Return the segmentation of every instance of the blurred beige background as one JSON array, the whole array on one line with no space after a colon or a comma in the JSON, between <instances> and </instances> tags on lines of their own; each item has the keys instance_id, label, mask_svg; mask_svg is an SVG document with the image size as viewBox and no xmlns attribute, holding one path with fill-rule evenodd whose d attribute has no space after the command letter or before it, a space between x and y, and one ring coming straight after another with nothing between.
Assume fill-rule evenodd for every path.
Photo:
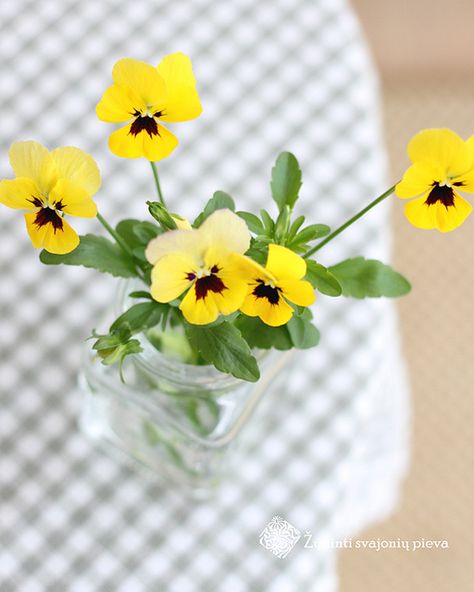
<instances>
[{"instance_id":1,"label":"blurred beige background","mask_svg":"<svg viewBox=\"0 0 474 592\"><path fill-rule=\"evenodd\" d=\"M472 592L474 588L474 450L472 436L474 417L474 369L473 360L474 312L474 279L473 216L461 229L447 235L414 229L404 218L402 201L393 203L394 249L395 265L413 281L414 291L399 304L405 353L411 376L414 412L412 465L404 487L398 511L388 521L360 534L359 539L448 539L450 550L386 551L348 550L341 555L341 592ZM391 179L396 180L407 166L406 143L413 134L424 127L450 127L466 138L474 132L474 2L470 0L380 0L353 0L382 76L386 135L391 167Z\"/></svg>"}]
</instances>

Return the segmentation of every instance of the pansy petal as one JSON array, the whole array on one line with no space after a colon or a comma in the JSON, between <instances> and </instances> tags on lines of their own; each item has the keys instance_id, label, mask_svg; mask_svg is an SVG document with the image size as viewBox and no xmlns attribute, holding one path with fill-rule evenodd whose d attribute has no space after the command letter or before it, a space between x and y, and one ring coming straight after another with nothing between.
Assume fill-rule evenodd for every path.
<instances>
[{"instance_id":1,"label":"pansy petal","mask_svg":"<svg viewBox=\"0 0 474 592\"><path fill-rule=\"evenodd\" d=\"M12 144L9 151L9 157L11 165L17 177L26 177L32 179L36 184L41 192L47 193L56 180L52 159L48 150L36 141L20 141Z\"/></svg>"},{"instance_id":2,"label":"pansy petal","mask_svg":"<svg viewBox=\"0 0 474 592\"><path fill-rule=\"evenodd\" d=\"M171 254L161 258L152 270L152 279L151 294L156 301L164 303L170 302L176 299L187 289L191 286L193 280L188 276L195 271L194 260L192 256L184 254Z\"/></svg>"},{"instance_id":3,"label":"pansy petal","mask_svg":"<svg viewBox=\"0 0 474 592\"><path fill-rule=\"evenodd\" d=\"M178 142L176 137L162 126L158 125L159 135L150 136L145 130L135 134L131 134L131 123L110 134L109 140L109 147L113 153L120 157L129 158L133 158L144 157L151 161L159 160L169 155L174 149Z\"/></svg>"},{"instance_id":4,"label":"pansy petal","mask_svg":"<svg viewBox=\"0 0 474 592\"><path fill-rule=\"evenodd\" d=\"M191 61L188 56L180 52L167 55L157 66L157 70L165 82L167 95L164 113L161 117L162 121L177 122L191 120L201 115L202 109L196 87L196 81L192 69Z\"/></svg>"},{"instance_id":5,"label":"pansy petal","mask_svg":"<svg viewBox=\"0 0 474 592\"><path fill-rule=\"evenodd\" d=\"M467 173L456 178L456 184L455 188L462 192L474 193L474 169L473 169Z\"/></svg>"},{"instance_id":6,"label":"pansy petal","mask_svg":"<svg viewBox=\"0 0 474 592\"><path fill-rule=\"evenodd\" d=\"M34 198L39 196L39 191L35 183L30 178L18 178L14 180L4 180L0 182L0 203L14 209L25 209L30 210L35 209L40 206L39 202L34 203Z\"/></svg>"},{"instance_id":7,"label":"pansy petal","mask_svg":"<svg viewBox=\"0 0 474 592\"><path fill-rule=\"evenodd\" d=\"M403 176L402 180L396 185L395 193L398 197L403 199L408 198L413 198L432 189L433 182L441 182L444 180L442 170L435 165L423 162L417 162L409 167Z\"/></svg>"},{"instance_id":8,"label":"pansy petal","mask_svg":"<svg viewBox=\"0 0 474 592\"><path fill-rule=\"evenodd\" d=\"M242 254L246 252L250 245L250 234L247 226L244 220L228 209L221 209L212 213L202 224L199 228L199 233L208 244L223 252L232 252Z\"/></svg>"},{"instance_id":9,"label":"pansy petal","mask_svg":"<svg viewBox=\"0 0 474 592\"><path fill-rule=\"evenodd\" d=\"M289 280L285 281L280 281L277 286L282 290L283 296L290 301L299 306L310 306L315 302L316 298L315 291L311 284L307 281L301 280Z\"/></svg>"},{"instance_id":10,"label":"pansy petal","mask_svg":"<svg viewBox=\"0 0 474 592\"><path fill-rule=\"evenodd\" d=\"M64 218L62 220L62 228L56 228L50 223L40 226L35 224L37 213L27 213L25 216L27 230L33 245L36 248L43 248L49 252L55 254L65 254L70 252L78 246L80 240L77 234Z\"/></svg>"},{"instance_id":11,"label":"pansy petal","mask_svg":"<svg viewBox=\"0 0 474 592\"><path fill-rule=\"evenodd\" d=\"M125 158L136 158L144 156L143 149L143 143L141 134L135 135L131 134L131 124L129 124L112 133L109 137L108 144L111 151L116 155Z\"/></svg>"},{"instance_id":12,"label":"pansy petal","mask_svg":"<svg viewBox=\"0 0 474 592\"><path fill-rule=\"evenodd\" d=\"M244 280L237 276L236 276L232 267L224 267L217 275L222 281L225 287L223 291L214 293L213 294L218 309L222 314L227 315L231 314L239 309L247 296L248 286Z\"/></svg>"},{"instance_id":13,"label":"pansy petal","mask_svg":"<svg viewBox=\"0 0 474 592\"><path fill-rule=\"evenodd\" d=\"M213 322L219 317L219 311L212 292L210 292L203 298L197 298L195 284L188 292L181 303L179 307L187 321L192 324L201 325L205 325Z\"/></svg>"},{"instance_id":14,"label":"pansy petal","mask_svg":"<svg viewBox=\"0 0 474 592\"><path fill-rule=\"evenodd\" d=\"M261 300L251 293L248 293L241 306L239 310L248 316L254 317L258 316L259 312L259 305Z\"/></svg>"},{"instance_id":15,"label":"pansy petal","mask_svg":"<svg viewBox=\"0 0 474 592\"><path fill-rule=\"evenodd\" d=\"M146 106L150 106L163 103L166 94L165 83L155 67L142 61L129 58L123 58L116 63L113 68L112 77L115 83L120 86L129 87L142 99Z\"/></svg>"},{"instance_id":16,"label":"pansy petal","mask_svg":"<svg viewBox=\"0 0 474 592\"><path fill-rule=\"evenodd\" d=\"M304 259L286 247L274 244L270 244L269 247L266 267L269 272L276 277L278 281L287 279L292 280L302 279L306 273L306 263Z\"/></svg>"},{"instance_id":17,"label":"pansy petal","mask_svg":"<svg viewBox=\"0 0 474 592\"><path fill-rule=\"evenodd\" d=\"M433 129L426 129L416 134L410 141L407 149L408 155L412 162L425 162L437 164L443 169L444 174L453 177L464 173L471 169L473 165L473 155L468 145L456 133L449 129L445 128L437 128Z\"/></svg>"},{"instance_id":18,"label":"pansy petal","mask_svg":"<svg viewBox=\"0 0 474 592\"><path fill-rule=\"evenodd\" d=\"M437 227L437 204L429 205L425 204L427 195L425 195L406 203L404 210L407 218L416 228L432 229Z\"/></svg>"},{"instance_id":19,"label":"pansy petal","mask_svg":"<svg viewBox=\"0 0 474 592\"><path fill-rule=\"evenodd\" d=\"M201 238L197 232L188 230L173 230L164 233L151 240L146 249L145 254L148 261L153 265L163 257L173 253L177 253L192 257L194 267L200 267L203 263L204 249Z\"/></svg>"},{"instance_id":20,"label":"pansy petal","mask_svg":"<svg viewBox=\"0 0 474 592\"><path fill-rule=\"evenodd\" d=\"M246 300L241 308L241 311L250 316L257 316L266 324L274 327L286 324L291 318L293 314L293 308L282 298L280 298L277 304L272 304L265 298L256 298L252 295L246 298Z\"/></svg>"},{"instance_id":21,"label":"pansy petal","mask_svg":"<svg viewBox=\"0 0 474 592\"><path fill-rule=\"evenodd\" d=\"M454 205L447 208L441 204L437 204L437 228L442 232L449 232L463 224L463 223L472 211L472 207L468 202L458 195L455 195L454 200Z\"/></svg>"},{"instance_id":22,"label":"pansy petal","mask_svg":"<svg viewBox=\"0 0 474 592\"><path fill-rule=\"evenodd\" d=\"M87 218L94 218L97 214L97 206L86 190L67 179L60 179L54 186L49 195L49 199L51 206L58 207L61 211L73 216L77 216Z\"/></svg>"},{"instance_id":23,"label":"pansy petal","mask_svg":"<svg viewBox=\"0 0 474 592\"><path fill-rule=\"evenodd\" d=\"M276 283L276 278L268 272L269 271L252 259L244 255L233 253L229 257L231 258L234 272L245 279L248 283L256 283L259 279L265 282L270 281Z\"/></svg>"},{"instance_id":24,"label":"pansy petal","mask_svg":"<svg viewBox=\"0 0 474 592\"><path fill-rule=\"evenodd\" d=\"M170 155L178 145L178 140L175 135L163 126L159 124L157 125L158 135L150 136L147 132L143 131L140 134L143 140L143 155L150 161L158 161L163 159Z\"/></svg>"},{"instance_id":25,"label":"pansy petal","mask_svg":"<svg viewBox=\"0 0 474 592\"><path fill-rule=\"evenodd\" d=\"M91 196L97 192L101 184L100 172L95 161L89 154L78 148L69 146L55 149L51 153L52 158L59 178L63 178L73 182L76 185L84 189Z\"/></svg>"},{"instance_id":26,"label":"pansy petal","mask_svg":"<svg viewBox=\"0 0 474 592\"><path fill-rule=\"evenodd\" d=\"M146 104L133 89L113 84L105 91L96 107L96 113L98 118L103 121L114 123L125 122L131 120L136 111L143 112L146 108Z\"/></svg>"}]
</instances>

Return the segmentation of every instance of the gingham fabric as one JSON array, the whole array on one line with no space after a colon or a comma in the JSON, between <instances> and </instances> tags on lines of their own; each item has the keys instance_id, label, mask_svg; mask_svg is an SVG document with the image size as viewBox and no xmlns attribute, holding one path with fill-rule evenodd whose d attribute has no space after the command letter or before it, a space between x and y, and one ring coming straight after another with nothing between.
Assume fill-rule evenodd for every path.
<instances>
[{"instance_id":1,"label":"gingham fabric","mask_svg":"<svg viewBox=\"0 0 474 592\"><path fill-rule=\"evenodd\" d=\"M325 592L337 590L336 551L307 549L301 539L283 560L258 543L265 526L276 514L301 532L310 531L316 537L347 537L392 509L406 459L407 402L392 305L383 301L342 301L320 296L314 310L323 337L320 347L298 355L283 390L268 392L244 434L237 470L212 501L196 503L175 488L97 450L75 427L81 403L77 383L82 343L114 299L115 281L87 269L41 266L29 242L20 212L0 209L1 466L0 583L1 592ZM96 120L93 107L110 81L111 66L119 57L130 56L156 63L163 55L180 49L192 56L205 113L196 121L174 126L181 144L173 156L160 164L163 189L172 208L192 217L216 188L231 192L241 208L270 207L268 177L276 155L282 149L294 151L305 170L300 206L315 220L335 226L383 189L384 159L379 127L376 83L357 23L344 0L194 0L152 1L19 0L1 3L0 82L1 177L11 177L6 151L11 141L33 138L49 146L76 145L95 155L103 174L103 188L97 198L102 213L113 223L125 216L147 217L144 201L155 196L150 167L144 160L123 161L108 153L106 138L113 128ZM329 264L352 254L388 258L386 209L380 208L321 252L321 262ZM81 231L100 231L97 222L89 220L76 223Z\"/></svg>"}]
</instances>

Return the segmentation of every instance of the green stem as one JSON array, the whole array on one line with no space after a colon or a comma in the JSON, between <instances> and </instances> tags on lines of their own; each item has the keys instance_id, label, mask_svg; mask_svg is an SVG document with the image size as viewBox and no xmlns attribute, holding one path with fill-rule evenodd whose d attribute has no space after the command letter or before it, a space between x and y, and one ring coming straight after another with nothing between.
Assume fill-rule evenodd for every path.
<instances>
[{"instance_id":1,"label":"green stem","mask_svg":"<svg viewBox=\"0 0 474 592\"><path fill-rule=\"evenodd\" d=\"M138 264L136 263L134 255L132 251L112 226L110 226L103 216L98 212L97 214L97 218L102 225L106 230L114 239L124 252L131 257L135 265L137 273L142 280L144 280L144 276L142 270Z\"/></svg>"},{"instance_id":2,"label":"green stem","mask_svg":"<svg viewBox=\"0 0 474 592\"><path fill-rule=\"evenodd\" d=\"M151 161L150 161L155 181L157 191L159 199L161 203L166 208L166 204L162 193L157 167L155 162Z\"/></svg>"},{"instance_id":3,"label":"green stem","mask_svg":"<svg viewBox=\"0 0 474 592\"><path fill-rule=\"evenodd\" d=\"M396 185L394 185L375 199L359 212L330 234L323 240L303 255L304 258L308 258L332 240L364 215L374 207L383 201L393 193Z\"/></svg>"}]
</instances>

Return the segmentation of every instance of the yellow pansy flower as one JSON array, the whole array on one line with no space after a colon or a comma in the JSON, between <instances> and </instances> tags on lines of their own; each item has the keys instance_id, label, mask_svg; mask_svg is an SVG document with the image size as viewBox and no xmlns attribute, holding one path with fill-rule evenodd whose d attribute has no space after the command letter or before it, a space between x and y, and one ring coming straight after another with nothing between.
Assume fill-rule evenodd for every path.
<instances>
[{"instance_id":1,"label":"yellow pansy flower","mask_svg":"<svg viewBox=\"0 0 474 592\"><path fill-rule=\"evenodd\" d=\"M115 123L127 122L127 125L112 133L109 139L109 146L112 152L120 157L131 158L144 157L153 162L165 158L174 150L178 143L177 137L164 127L160 122L180 122L195 119L201 114L202 110L190 59L181 52L167 55L156 67L138 60L127 58L119 60L113 68L112 76L114 84L107 89L96 107L96 113L100 120Z\"/></svg>"},{"instance_id":2,"label":"yellow pansy flower","mask_svg":"<svg viewBox=\"0 0 474 592\"><path fill-rule=\"evenodd\" d=\"M75 249L79 243L78 235L65 219L64 214L88 218L97 216L97 207L91 197L99 189L101 180L99 170L93 158L78 148L72 147L60 147L50 152L42 145L33 141L25 141L12 144L9 153L10 162L16 176L15 180L1 180L0 185L0 202L11 208L29 210L25 215L27 230L34 247L44 249L55 254L65 254Z\"/></svg>"},{"instance_id":3,"label":"yellow pansy flower","mask_svg":"<svg viewBox=\"0 0 474 592\"><path fill-rule=\"evenodd\" d=\"M246 277L242 274L239 261L250 245L250 234L244 221L227 208L216 211L208 217L198 229L168 231L151 241L146 250L147 259L153 264L151 294L154 299L162 303L171 302L187 292L179 307L188 323L200 325L212 323L221 314L228 315L238 310L245 298L247 291Z\"/></svg>"},{"instance_id":4,"label":"yellow pansy flower","mask_svg":"<svg viewBox=\"0 0 474 592\"><path fill-rule=\"evenodd\" d=\"M274 244L270 244L265 268L246 258L249 265L249 272L252 278L248 285L247 297L240 309L244 314L254 317L258 316L265 324L276 327L286 324L291 318L293 314L293 308L289 305L288 301L300 306L309 306L314 303L316 298L314 290L310 283L302 279L306 273L306 263L304 259L286 247Z\"/></svg>"},{"instance_id":5,"label":"yellow pansy flower","mask_svg":"<svg viewBox=\"0 0 474 592\"><path fill-rule=\"evenodd\" d=\"M412 163L395 189L396 195L401 198L416 198L405 205L405 214L409 221L418 228L431 229L435 228L443 232L448 232L461 225L472 211L472 206L459 195L458 191L474 193L474 135L465 142L454 132L448 129L427 129L416 134L408 144L408 154Z\"/></svg>"}]
</instances>

